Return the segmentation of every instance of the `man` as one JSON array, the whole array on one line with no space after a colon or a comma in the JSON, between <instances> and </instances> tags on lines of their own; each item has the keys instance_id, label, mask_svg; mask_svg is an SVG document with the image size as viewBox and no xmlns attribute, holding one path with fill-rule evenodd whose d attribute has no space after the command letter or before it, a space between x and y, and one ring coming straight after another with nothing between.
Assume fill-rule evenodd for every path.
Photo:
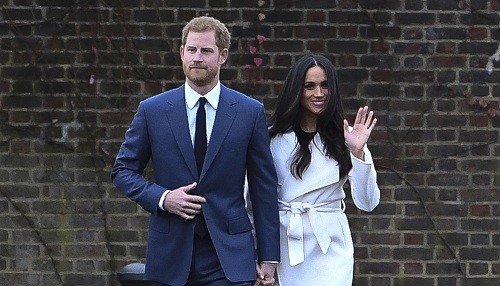
<instances>
[{"instance_id":1,"label":"man","mask_svg":"<svg viewBox=\"0 0 500 286\"><path fill-rule=\"evenodd\" d=\"M276 193L277 179L269 147L269 137L262 103L222 85L219 80L220 67L228 59L230 35L225 25L211 17L199 17L191 20L183 29L180 53L186 82L181 86L142 101L128 130L112 171L112 179L117 188L151 214L150 220L146 264L146 277L160 285L252 285L256 279L256 258L259 275L258 283L272 285L276 264L279 260L279 224ZM246 212L243 189L246 177L253 210L257 246L255 248L251 224ZM154 182L146 180L141 174L151 157L154 174Z\"/></svg>"}]
</instances>

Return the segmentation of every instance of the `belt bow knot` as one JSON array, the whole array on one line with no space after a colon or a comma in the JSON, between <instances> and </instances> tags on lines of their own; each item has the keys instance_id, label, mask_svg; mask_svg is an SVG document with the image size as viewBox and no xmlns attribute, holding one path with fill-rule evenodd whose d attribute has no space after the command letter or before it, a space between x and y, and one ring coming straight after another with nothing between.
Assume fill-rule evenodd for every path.
<instances>
[{"instance_id":1,"label":"belt bow knot","mask_svg":"<svg viewBox=\"0 0 500 286\"><path fill-rule=\"evenodd\" d=\"M302 263L304 260L304 237L303 220L302 215L308 215L309 219L314 235L323 254L327 252L331 242L331 239L327 231L327 226L320 216L319 212L341 211L341 209L333 207L331 202L317 204L313 204L305 202L293 202L289 203L280 201L280 210L289 212L291 213L287 230L287 235L290 265L293 266Z\"/></svg>"}]
</instances>

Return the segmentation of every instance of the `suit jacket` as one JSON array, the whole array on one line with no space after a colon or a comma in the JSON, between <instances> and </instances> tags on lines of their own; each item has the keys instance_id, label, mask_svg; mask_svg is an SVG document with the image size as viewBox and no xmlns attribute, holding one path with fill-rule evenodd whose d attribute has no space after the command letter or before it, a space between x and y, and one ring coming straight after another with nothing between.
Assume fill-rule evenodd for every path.
<instances>
[{"instance_id":1,"label":"suit jacket","mask_svg":"<svg viewBox=\"0 0 500 286\"><path fill-rule=\"evenodd\" d=\"M117 188L151 214L149 226L146 267L146 278L172 285L184 285L188 278L193 249L194 223L169 212L159 209L158 204L165 189L172 190L196 181L198 185L196 193L206 198L206 203L202 206L205 219L222 267L228 279L235 282L256 279L255 261L279 261L279 224L277 200L277 179L270 151L268 131L266 126L263 106L260 102L221 84L220 98L202 172L198 175L187 119L184 86L165 92L142 101L126 134L110 176ZM243 191L245 175L248 179L249 193L252 201L257 247L253 248L252 226L246 213ZM151 157L154 181L149 181L141 175Z\"/></svg>"}]
</instances>

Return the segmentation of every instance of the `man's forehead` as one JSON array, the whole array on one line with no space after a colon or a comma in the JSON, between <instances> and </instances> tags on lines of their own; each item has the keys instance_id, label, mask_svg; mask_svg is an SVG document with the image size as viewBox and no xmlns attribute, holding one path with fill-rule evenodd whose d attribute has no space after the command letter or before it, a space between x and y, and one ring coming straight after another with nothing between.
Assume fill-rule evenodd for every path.
<instances>
[{"instance_id":1,"label":"man's forehead","mask_svg":"<svg viewBox=\"0 0 500 286\"><path fill-rule=\"evenodd\" d=\"M206 49L210 49L217 50L217 47L215 39L215 31L197 32L190 31L187 36L185 45L183 46L186 48Z\"/></svg>"},{"instance_id":2,"label":"man's forehead","mask_svg":"<svg viewBox=\"0 0 500 286\"><path fill-rule=\"evenodd\" d=\"M200 40L210 43L215 43L215 31L211 31L199 32L190 31L187 36L187 41Z\"/></svg>"},{"instance_id":3,"label":"man's forehead","mask_svg":"<svg viewBox=\"0 0 500 286\"><path fill-rule=\"evenodd\" d=\"M188 40L184 46L187 48L194 48L205 49L203 48L210 49L214 49L218 47L214 44L203 43L189 42Z\"/></svg>"}]
</instances>

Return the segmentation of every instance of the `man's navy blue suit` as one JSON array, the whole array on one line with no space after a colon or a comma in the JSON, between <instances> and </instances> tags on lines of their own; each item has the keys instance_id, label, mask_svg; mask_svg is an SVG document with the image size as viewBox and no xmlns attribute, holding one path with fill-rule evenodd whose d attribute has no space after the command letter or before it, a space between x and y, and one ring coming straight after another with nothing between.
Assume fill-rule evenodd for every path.
<instances>
[{"instance_id":1,"label":"man's navy blue suit","mask_svg":"<svg viewBox=\"0 0 500 286\"><path fill-rule=\"evenodd\" d=\"M269 147L269 142L263 106L260 102L221 84L221 92L213 129L208 146L202 172L198 174L187 118L184 85L142 101L126 134L112 171L112 179L117 188L151 214L149 226L146 265L146 278L170 285L184 285L188 279L192 256L194 233L194 222L160 209L158 205L164 191L199 182L196 192L207 200L202 207L207 226L225 275L232 282L256 280L255 261L279 261L279 224L276 193L277 179ZM243 190L246 176L248 180L249 192L252 204L257 246L255 249L252 227L246 211ZM154 175L154 182L146 180L141 174L151 158Z\"/></svg>"}]
</instances>

